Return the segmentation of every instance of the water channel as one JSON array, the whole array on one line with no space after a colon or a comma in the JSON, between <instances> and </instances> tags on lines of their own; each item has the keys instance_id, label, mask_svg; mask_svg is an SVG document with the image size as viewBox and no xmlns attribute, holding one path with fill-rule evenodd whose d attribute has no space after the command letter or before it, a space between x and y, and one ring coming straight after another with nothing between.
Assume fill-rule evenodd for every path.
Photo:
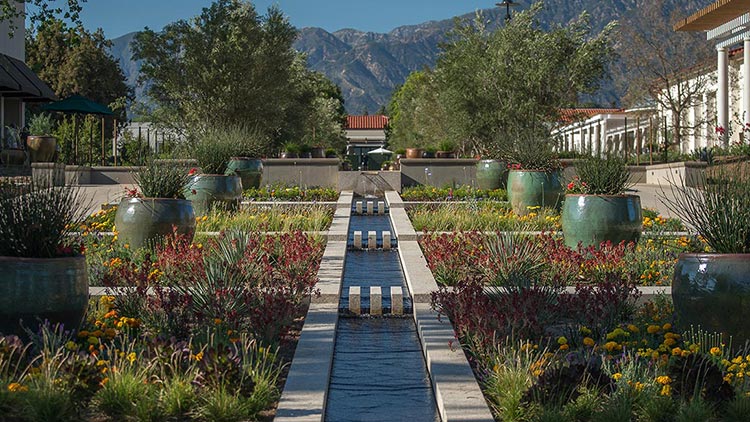
<instances>
[{"instance_id":1,"label":"water channel","mask_svg":"<svg viewBox=\"0 0 750 422\"><path fill-rule=\"evenodd\" d=\"M397 240L392 241L390 250L382 248L383 231L393 232L387 211L381 214L351 216L349 228L349 244L352 245L354 231L360 231L365 235L370 231L377 231L378 249L359 250L349 247L346 256L339 307L341 316L337 328L332 370L326 405L325 418L327 422L384 421L436 422L440 421L429 376L427 372L414 321L410 314L412 306L397 250ZM351 315L348 311L350 286L359 286L361 290L361 305L363 313L370 310L369 287L381 286L383 312L385 316L376 317ZM390 315L391 303L390 291L392 286L401 287L403 291L405 316ZM363 199L355 197L355 202Z\"/></svg>"}]
</instances>

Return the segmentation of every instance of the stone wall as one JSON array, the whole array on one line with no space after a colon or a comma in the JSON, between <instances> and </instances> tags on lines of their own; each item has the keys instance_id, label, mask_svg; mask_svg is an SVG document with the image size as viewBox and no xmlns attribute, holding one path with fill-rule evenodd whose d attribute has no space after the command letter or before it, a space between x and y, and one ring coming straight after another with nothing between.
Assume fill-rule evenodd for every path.
<instances>
[{"instance_id":1,"label":"stone wall","mask_svg":"<svg viewBox=\"0 0 750 422\"><path fill-rule=\"evenodd\" d=\"M476 164L478 160L474 159L407 159L403 158L400 160L401 176L401 187L407 187L421 185L426 185L435 187L456 186L468 185L471 186L476 186Z\"/></svg>"},{"instance_id":2,"label":"stone wall","mask_svg":"<svg viewBox=\"0 0 750 422\"><path fill-rule=\"evenodd\" d=\"M294 158L292 159L267 159L263 160L263 172L261 184L266 185L280 184L298 186L339 188L339 159L335 158L331 159Z\"/></svg>"}]
</instances>

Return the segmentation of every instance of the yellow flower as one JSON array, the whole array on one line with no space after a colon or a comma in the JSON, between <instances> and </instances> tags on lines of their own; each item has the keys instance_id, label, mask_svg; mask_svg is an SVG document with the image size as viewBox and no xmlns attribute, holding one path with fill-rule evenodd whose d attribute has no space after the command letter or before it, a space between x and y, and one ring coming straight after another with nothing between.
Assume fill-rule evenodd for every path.
<instances>
[{"instance_id":1,"label":"yellow flower","mask_svg":"<svg viewBox=\"0 0 750 422\"><path fill-rule=\"evenodd\" d=\"M203 353L202 351L198 353L195 356L195 360L197 361L201 361L203 358Z\"/></svg>"},{"instance_id":2,"label":"yellow flower","mask_svg":"<svg viewBox=\"0 0 750 422\"><path fill-rule=\"evenodd\" d=\"M613 374L612 377L615 381L619 381L622 377L623 376L622 374L618 372Z\"/></svg>"},{"instance_id":3,"label":"yellow flower","mask_svg":"<svg viewBox=\"0 0 750 422\"><path fill-rule=\"evenodd\" d=\"M618 343L613 341L608 341L610 342L605 343L604 348L609 352L617 351L621 349L621 347Z\"/></svg>"},{"instance_id":4,"label":"yellow flower","mask_svg":"<svg viewBox=\"0 0 750 422\"><path fill-rule=\"evenodd\" d=\"M647 329L647 332L650 334L655 334L661 331L661 327L657 325L649 325Z\"/></svg>"},{"instance_id":5,"label":"yellow flower","mask_svg":"<svg viewBox=\"0 0 750 422\"><path fill-rule=\"evenodd\" d=\"M710 354L717 357L722 355L722 352L720 348L718 347L712 347L710 350Z\"/></svg>"},{"instance_id":6,"label":"yellow flower","mask_svg":"<svg viewBox=\"0 0 750 422\"><path fill-rule=\"evenodd\" d=\"M671 352L673 356L681 356L683 352L683 350L679 347L674 347Z\"/></svg>"},{"instance_id":7,"label":"yellow flower","mask_svg":"<svg viewBox=\"0 0 750 422\"><path fill-rule=\"evenodd\" d=\"M136 353L134 352L132 352L127 355L127 360L132 364L136 359Z\"/></svg>"},{"instance_id":8,"label":"yellow flower","mask_svg":"<svg viewBox=\"0 0 750 422\"><path fill-rule=\"evenodd\" d=\"M569 348L568 344L562 344L559 346L559 350L565 351L569 349Z\"/></svg>"},{"instance_id":9,"label":"yellow flower","mask_svg":"<svg viewBox=\"0 0 750 422\"><path fill-rule=\"evenodd\" d=\"M669 385L664 385L661 390L660 393L660 395L665 396L670 396L671 394L671 386Z\"/></svg>"},{"instance_id":10,"label":"yellow flower","mask_svg":"<svg viewBox=\"0 0 750 422\"><path fill-rule=\"evenodd\" d=\"M666 385L672 382L672 380L668 375L664 375L656 378L656 382L663 385Z\"/></svg>"},{"instance_id":11,"label":"yellow flower","mask_svg":"<svg viewBox=\"0 0 750 422\"><path fill-rule=\"evenodd\" d=\"M585 337L583 340L583 344L588 347L592 347L595 345L595 341L590 337Z\"/></svg>"},{"instance_id":12,"label":"yellow flower","mask_svg":"<svg viewBox=\"0 0 750 422\"><path fill-rule=\"evenodd\" d=\"M9 384L7 388L9 392L24 392L28 391L28 387L24 386L19 383L14 382L14 383Z\"/></svg>"},{"instance_id":13,"label":"yellow flower","mask_svg":"<svg viewBox=\"0 0 750 422\"><path fill-rule=\"evenodd\" d=\"M557 342L559 345L563 345L567 344L568 341L567 340L564 336L560 336L557 340Z\"/></svg>"},{"instance_id":14,"label":"yellow flower","mask_svg":"<svg viewBox=\"0 0 750 422\"><path fill-rule=\"evenodd\" d=\"M669 323L665 323L662 328L665 331L669 331L672 327L673 326Z\"/></svg>"},{"instance_id":15,"label":"yellow flower","mask_svg":"<svg viewBox=\"0 0 750 422\"><path fill-rule=\"evenodd\" d=\"M627 327L629 331L633 333L637 333L639 332L639 328L633 324L631 324Z\"/></svg>"}]
</instances>

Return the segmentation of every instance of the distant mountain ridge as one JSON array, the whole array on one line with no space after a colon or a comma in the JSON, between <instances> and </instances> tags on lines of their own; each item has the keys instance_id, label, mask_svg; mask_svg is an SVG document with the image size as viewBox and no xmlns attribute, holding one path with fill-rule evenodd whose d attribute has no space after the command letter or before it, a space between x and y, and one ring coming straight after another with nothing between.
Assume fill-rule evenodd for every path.
<instances>
[{"instance_id":1,"label":"distant mountain ridge","mask_svg":"<svg viewBox=\"0 0 750 422\"><path fill-rule=\"evenodd\" d=\"M440 53L439 45L446 40L446 35L454 26L453 18L399 27L387 33L364 32L353 29L342 29L332 33L320 28L302 28L294 46L297 50L307 54L309 67L321 72L341 87L347 110L351 114L374 113L388 102L393 91L404 82L411 72L428 67L433 67ZM627 13L633 13L641 0L546 0L544 9L538 19L549 24L567 24L584 10L589 13L592 26L598 32L608 23ZM139 75L140 63L132 60L131 44L136 32L114 39L111 51L114 57L118 59L129 84L135 87ZM606 81L599 92L586 100L604 106L609 106L618 102L621 95L612 81ZM712 0L670 0L674 5L689 13L710 4ZM482 11L491 29L504 18L506 11L495 8ZM519 0L519 9L527 9L532 0ZM136 98L142 98L144 94L142 87L136 87ZM476 12L472 12L459 17L463 19L472 19Z\"/></svg>"}]
</instances>

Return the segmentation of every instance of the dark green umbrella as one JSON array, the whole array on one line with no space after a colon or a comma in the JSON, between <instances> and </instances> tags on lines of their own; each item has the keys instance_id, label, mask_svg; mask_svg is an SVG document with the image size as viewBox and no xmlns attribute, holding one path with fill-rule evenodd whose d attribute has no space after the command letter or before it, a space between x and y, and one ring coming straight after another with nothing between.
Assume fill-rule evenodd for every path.
<instances>
[{"instance_id":1,"label":"dark green umbrella","mask_svg":"<svg viewBox=\"0 0 750 422\"><path fill-rule=\"evenodd\" d=\"M42 110L49 111L54 111L66 113L88 114L107 115L113 115L114 113L107 107L79 95L73 95L63 100L47 104L41 107Z\"/></svg>"},{"instance_id":2,"label":"dark green umbrella","mask_svg":"<svg viewBox=\"0 0 750 422\"><path fill-rule=\"evenodd\" d=\"M42 106L41 109L47 111L53 111L71 114L91 114L104 116L106 115L115 115L108 107L98 103L79 95L73 95L65 99ZM77 161L77 139L75 139L74 154L74 160ZM74 137L77 138L77 124L74 130L75 134ZM102 155L104 148L102 145ZM104 135L102 131L103 140Z\"/></svg>"}]
</instances>

